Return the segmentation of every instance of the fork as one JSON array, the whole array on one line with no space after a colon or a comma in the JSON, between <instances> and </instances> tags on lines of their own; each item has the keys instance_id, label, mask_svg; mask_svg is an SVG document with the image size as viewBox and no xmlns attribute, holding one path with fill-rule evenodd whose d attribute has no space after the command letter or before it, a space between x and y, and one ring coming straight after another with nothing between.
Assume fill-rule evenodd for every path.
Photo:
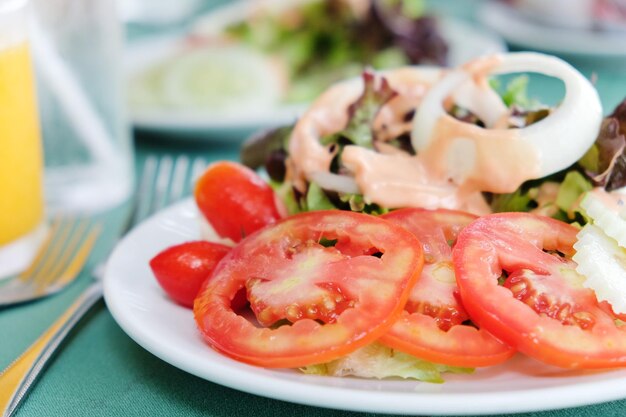
<instances>
[{"instance_id":1,"label":"fork","mask_svg":"<svg viewBox=\"0 0 626 417\"><path fill-rule=\"evenodd\" d=\"M5 284L0 285L0 308L41 298L58 292L73 281L78 275L85 263L101 231L101 225L92 223L87 219L57 217L52 221L49 232L28 268Z\"/></svg>"},{"instance_id":2,"label":"fork","mask_svg":"<svg viewBox=\"0 0 626 417\"><path fill-rule=\"evenodd\" d=\"M72 329L90 309L103 295L101 277L105 266L101 264L94 269L94 282L87 287L76 300L29 348L0 374L0 412L3 417L10 417L15 411L52 356ZM144 163L130 215L121 235L123 235L144 218L171 203L183 197L189 190L190 179L198 176L207 164L202 158L196 158L192 163L188 157L182 155L175 158L167 155L162 157L148 156Z\"/></svg>"}]
</instances>

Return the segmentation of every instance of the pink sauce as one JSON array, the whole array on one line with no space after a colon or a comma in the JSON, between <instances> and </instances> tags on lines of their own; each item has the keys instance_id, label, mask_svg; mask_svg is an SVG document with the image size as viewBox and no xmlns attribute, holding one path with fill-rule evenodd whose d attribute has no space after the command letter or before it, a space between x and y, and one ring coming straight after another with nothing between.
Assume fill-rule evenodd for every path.
<instances>
[{"instance_id":1,"label":"pink sauce","mask_svg":"<svg viewBox=\"0 0 626 417\"><path fill-rule=\"evenodd\" d=\"M514 191L525 181L539 176L538 157L533 147L520 139L517 129L484 129L477 126L459 121L446 114L440 118L434 130L430 146L419 155L430 175L443 180L448 180L467 189L475 191L488 191L498 193L506 193Z\"/></svg>"},{"instance_id":2,"label":"pink sauce","mask_svg":"<svg viewBox=\"0 0 626 417\"><path fill-rule=\"evenodd\" d=\"M458 209L481 215L491 212L480 191L503 193L515 191L523 181L539 176L538 158L532 146L522 141L517 130L499 129L486 129L459 121L446 114L437 121L429 147L415 157L383 145L378 147L379 152L355 146L345 146L341 161L351 173L366 200L388 208L413 207ZM289 179L299 186L316 171L328 171L335 153L319 143L319 138L343 129L347 122L346 108L357 99L361 91L360 84L344 84L333 87L320 97L296 125L290 144ZM374 127L380 131L385 125L402 127L402 119L408 111L417 107L429 87L436 79L425 80L418 69L405 68L385 74L392 87L399 93L379 114ZM486 61L471 70L486 71L494 62ZM397 132L388 132L389 139L397 136Z\"/></svg>"}]
</instances>

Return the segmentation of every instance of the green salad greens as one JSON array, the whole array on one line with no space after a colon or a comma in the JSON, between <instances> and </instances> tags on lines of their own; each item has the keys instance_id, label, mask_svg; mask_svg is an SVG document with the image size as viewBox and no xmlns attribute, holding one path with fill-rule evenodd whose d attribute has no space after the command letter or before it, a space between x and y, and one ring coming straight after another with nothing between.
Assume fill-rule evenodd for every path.
<instances>
[{"instance_id":1,"label":"green salad greens","mask_svg":"<svg viewBox=\"0 0 626 417\"><path fill-rule=\"evenodd\" d=\"M226 34L237 41L274 56L283 62L288 71L290 85L286 98L288 102L310 101L329 85L338 80L358 75L365 64L377 68L389 68L410 64L427 63L443 65L446 61L447 44L439 34L436 21L431 17L424 15L424 0L317 0L303 3L278 14L260 13L252 18L230 26L226 30Z\"/></svg>"},{"instance_id":2,"label":"green salad greens","mask_svg":"<svg viewBox=\"0 0 626 417\"><path fill-rule=\"evenodd\" d=\"M578 205L583 194L595 186L605 187L609 191L626 186L626 100L604 121L595 144L577 163L562 171L546 177L529 181L523 184L514 193L502 194L484 193L493 212L518 211L532 211L571 223L585 224L587 220ZM253 168L265 167L279 196L284 200L290 213L326 209L339 209L374 214L385 214L388 209L366 201L361 194L345 194L322 189L318 184L309 183L304 191L298 190L285 181L285 162L288 157L288 143L292 125L264 132L246 143L242 149L241 158L244 163ZM385 81L375 85L373 72L367 70L363 73L364 93L348 109L348 123L342 131L321 138L322 144L335 146L336 153L330 167L333 174L342 173L341 154L345 145L356 145L372 149L377 148L377 134L373 127L373 120L384 105L396 95ZM491 86L500 96L509 109L509 128L519 128L538 122L550 114L551 109L528 97L528 77L523 75L513 79L504 86L497 80L492 80ZM469 123L485 126L480 119L466 109L455 105L449 111L452 116ZM410 143L409 131L386 143L410 154L416 154ZM414 115L408 114L408 120Z\"/></svg>"},{"instance_id":3,"label":"green salad greens","mask_svg":"<svg viewBox=\"0 0 626 417\"><path fill-rule=\"evenodd\" d=\"M365 378L373 378L380 379L394 377L415 379L426 382L435 383L444 383L441 374L446 372L453 373L468 374L473 373L473 369L436 364L422 360L416 357L390 348L379 343L372 343L350 354L336 360L326 363L308 366L300 369L305 373L309 374L331 376L355 376Z\"/></svg>"},{"instance_id":4,"label":"green salad greens","mask_svg":"<svg viewBox=\"0 0 626 417\"><path fill-rule=\"evenodd\" d=\"M582 210L578 207L582 195L595 186L602 187L609 191L615 190L626 186L626 99L612 113L604 119L595 143L579 161L565 170L545 178L526 182L512 194L492 195L492 207L496 212L513 211L534 211L571 223L575 222L584 225L587 221Z\"/></svg>"}]
</instances>

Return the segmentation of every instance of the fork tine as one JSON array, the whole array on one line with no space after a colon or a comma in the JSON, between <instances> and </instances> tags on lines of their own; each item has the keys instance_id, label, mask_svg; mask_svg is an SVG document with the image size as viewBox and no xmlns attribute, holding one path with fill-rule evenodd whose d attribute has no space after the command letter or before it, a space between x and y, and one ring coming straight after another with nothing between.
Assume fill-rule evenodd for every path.
<instances>
[{"instance_id":1,"label":"fork tine","mask_svg":"<svg viewBox=\"0 0 626 417\"><path fill-rule=\"evenodd\" d=\"M152 190L156 175L158 166L158 159L153 156L148 156L145 160L137 190L137 195L135 200L136 205L127 227L137 224L148 215L151 209L153 195Z\"/></svg>"},{"instance_id":2,"label":"fork tine","mask_svg":"<svg viewBox=\"0 0 626 417\"><path fill-rule=\"evenodd\" d=\"M169 204L179 200L184 196L185 184L187 180L189 167L189 159L186 155L181 155L176 158L174 170L172 177L170 191L168 198L166 203Z\"/></svg>"},{"instance_id":3,"label":"fork tine","mask_svg":"<svg viewBox=\"0 0 626 417\"><path fill-rule=\"evenodd\" d=\"M154 190L155 194L153 199L150 213L154 213L166 205L167 201L168 192L170 188L170 183L172 175L173 165L173 160L171 156L167 155L161 158L158 169L156 179Z\"/></svg>"},{"instance_id":4,"label":"fork tine","mask_svg":"<svg viewBox=\"0 0 626 417\"><path fill-rule=\"evenodd\" d=\"M88 219L82 219L73 230L71 235L65 242L62 255L54 259L54 263L46 271L40 271L39 276L35 278L35 283L38 288L45 288L57 281L60 277L61 272L69 262L71 262L77 248L90 228L88 227L90 222Z\"/></svg>"},{"instance_id":5,"label":"fork tine","mask_svg":"<svg viewBox=\"0 0 626 417\"><path fill-rule=\"evenodd\" d=\"M58 292L77 277L89 256L101 231L101 224L94 226L85 220L78 222L74 219L57 220L52 228L53 231L45 246L36 260L40 264L28 269L33 272L32 277L24 274L2 286L2 292L0 292L0 308L14 304L37 299Z\"/></svg>"},{"instance_id":6,"label":"fork tine","mask_svg":"<svg viewBox=\"0 0 626 417\"><path fill-rule=\"evenodd\" d=\"M48 245L45 246L45 250L43 258L36 264L34 269L30 276L24 277L21 280L26 283L30 283L34 285L40 280L42 276L45 276L54 265L62 251L76 223L75 219L70 219L63 217L59 221L59 225L53 233L51 233L51 239Z\"/></svg>"},{"instance_id":7,"label":"fork tine","mask_svg":"<svg viewBox=\"0 0 626 417\"><path fill-rule=\"evenodd\" d=\"M69 263L56 281L61 288L74 279L78 275L88 258L102 230L102 226L99 224L94 227L92 227L89 233L77 250Z\"/></svg>"},{"instance_id":8,"label":"fork tine","mask_svg":"<svg viewBox=\"0 0 626 417\"><path fill-rule=\"evenodd\" d=\"M24 282L29 281L33 275L36 269L40 266L44 259L48 249L59 228L62 221L62 217L55 217L53 220L51 225L44 240L39 248L32 261L28 268L18 275L17 279Z\"/></svg>"},{"instance_id":9,"label":"fork tine","mask_svg":"<svg viewBox=\"0 0 626 417\"><path fill-rule=\"evenodd\" d=\"M205 170L207 166L207 162L204 158L200 157L199 157L194 160L194 161L192 169L191 178L194 183L204 171Z\"/></svg>"}]
</instances>

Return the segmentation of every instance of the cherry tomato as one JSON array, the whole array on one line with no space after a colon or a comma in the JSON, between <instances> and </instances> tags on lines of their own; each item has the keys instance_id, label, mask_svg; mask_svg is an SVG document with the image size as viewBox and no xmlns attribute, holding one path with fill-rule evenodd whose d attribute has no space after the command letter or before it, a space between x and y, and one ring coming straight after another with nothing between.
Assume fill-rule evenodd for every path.
<instances>
[{"instance_id":1,"label":"cherry tomato","mask_svg":"<svg viewBox=\"0 0 626 417\"><path fill-rule=\"evenodd\" d=\"M412 285L419 275L423 261L421 244L412 234L400 227L374 216L334 210L309 212L287 218L244 239L222 261L195 301L194 312L197 324L206 341L217 350L244 362L267 367L296 367L325 362L345 355L379 338L393 323L401 312ZM246 289L255 321L232 312L231 300L242 288ZM349 247L350 254L342 253L341 247ZM348 246L341 244L350 241Z\"/></svg>"},{"instance_id":2,"label":"cherry tomato","mask_svg":"<svg viewBox=\"0 0 626 417\"><path fill-rule=\"evenodd\" d=\"M226 237L238 242L244 237L267 225L275 222L282 217L281 213L285 213L284 209L269 185L253 171L242 165L234 162L222 161L211 165L207 169L197 181L194 194L196 202L201 212L218 234L222 237Z\"/></svg>"},{"instance_id":3,"label":"cherry tomato","mask_svg":"<svg viewBox=\"0 0 626 417\"><path fill-rule=\"evenodd\" d=\"M617 325L615 315L600 306L593 290L582 287L584 278L575 272L576 265L571 259L578 229L561 221L525 213L503 213L483 217L465 228L459 236L453 255L457 280L464 305L473 320L499 338L527 355L551 365L569 368L601 368L626 366L626 329Z\"/></svg>"},{"instance_id":4,"label":"cherry tomato","mask_svg":"<svg viewBox=\"0 0 626 417\"><path fill-rule=\"evenodd\" d=\"M409 208L394 211L381 217L405 228L416 236L423 244L425 264L419 279L412 289L403 313L390 330L380 338L382 343L399 350L430 361L455 366L473 367L493 365L505 361L514 354L515 350L501 342L486 331L465 323L470 318L460 301L457 293L458 289L452 263L452 246L461 230L477 217L468 213L441 209L434 211Z\"/></svg>"},{"instance_id":5,"label":"cherry tomato","mask_svg":"<svg viewBox=\"0 0 626 417\"><path fill-rule=\"evenodd\" d=\"M221 244L204 241L192 241L167 248L151 259L150 266L159 284L172 299L185 306L192 307L193 302L203 283L212 273L218 263L232 248Z\"/></svg>"}]
</instances>

